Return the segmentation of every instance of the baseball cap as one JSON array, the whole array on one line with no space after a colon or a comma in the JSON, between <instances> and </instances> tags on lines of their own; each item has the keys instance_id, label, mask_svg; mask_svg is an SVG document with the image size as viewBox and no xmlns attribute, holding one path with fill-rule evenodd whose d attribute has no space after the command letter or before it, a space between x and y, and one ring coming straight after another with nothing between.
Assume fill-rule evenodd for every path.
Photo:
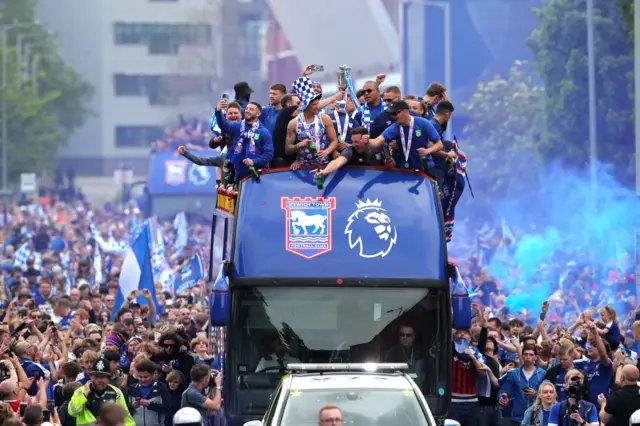
<instances>
[{"instance_id":1,"label":"baseball cap","mask_svg":"<svg viewBox=\"0 0 640 426\"><path fill-rule=\"evenodd\" d=\"M396 100L398 101L394 101L388 109L389 113L396 113L405 110L410 110L409 106L405 101L401 100Z\"/></svg>"}]
</instances>

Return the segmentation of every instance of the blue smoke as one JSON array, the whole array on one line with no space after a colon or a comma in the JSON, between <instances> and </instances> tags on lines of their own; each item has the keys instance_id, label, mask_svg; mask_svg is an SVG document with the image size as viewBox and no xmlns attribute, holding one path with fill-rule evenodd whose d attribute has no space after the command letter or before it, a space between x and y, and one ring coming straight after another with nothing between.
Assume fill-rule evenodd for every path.
<instances>
[{"instance_id":1,"label":"blue smoke","mask_svg":"<svg viewBox=\"0 0 640 426\"><path fill-rule=\"evenodd\" d=\"M489 272L497 280L503 282L504 290L510 294L505 301L511 312L527 308L538 313L542 302L548 299L554 286L565 272L567 263L574 261L600 272L599 279L606 279L606 267L610 266L612 259L619 260L623 253L633 254L635 250L635 231L640 215L640 202L635 192L620 185L612 175L609 166L598 166L597 196L593 191L588 173L584 171L571 170L561 165L556 164L547 166L537 182L520 181L522 187L517 196L493 204L494 213L512 228L522 230L526 235L508 248L509 254L497 252L488 266ZM517 267L522 272L516 277L511 271Z\"/></svg>"}]
</instances>

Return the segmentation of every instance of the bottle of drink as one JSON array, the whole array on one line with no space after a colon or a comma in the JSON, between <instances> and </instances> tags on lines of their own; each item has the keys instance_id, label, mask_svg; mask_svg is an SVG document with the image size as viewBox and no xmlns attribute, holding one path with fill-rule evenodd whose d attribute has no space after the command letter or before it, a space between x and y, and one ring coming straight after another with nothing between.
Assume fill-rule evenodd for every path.
<instances>
[{"instance_id":1,"label":"bottle of drink","mask_svg":"<svg viewBox=\"0 0 640 426\"><path fill-rule=\"evenodd\" d=\"M317 156L316 144L314 142L310 142L309 145L309 150L311 151L312 155Z\"/></svg>"},{"instance_id":2,"label":"bottle of drink","mask_svg":"<svg viewBox=\"0 0 640 426\"><path fill-rule=\"evenodd\" d=\"M321 190L323 189L324 179L321 177L316 177L316 185L319 190ZM318 172L320 172L320 169L317 169Z\"/></svg>"},{"instance_id":3,"label":"bottle of drink","mask_svg":"<svg viewBox=\"0 0 640 426\"><path fill-rule=\"evenodd\" d=\"M260 177L258 172L255 168L254 166L249 166L249 170L250 172L257 181Z\"/></svg>"},{"instance_id":4,"label":"bottle of drink","mask_svg":"<svg viewBox=\"0 0 640 426\"><path fill-rule=\"evenodd\" d=\"M391 159L391 155L390 153L388 144L383 144L382 149L382 154L383 160L385 164Z\"/></svg>"},{"instance_id":5,"label":"bottle of drink","mask_svg":"<svg viewBox=\"0 0 640 426\"><path fill-rule=\"evenodd\" d=\"M428 168L427 157L425 156L421 156L420 159L422 165L423 171L427 172Z\"/></svg>"}]
</instances>

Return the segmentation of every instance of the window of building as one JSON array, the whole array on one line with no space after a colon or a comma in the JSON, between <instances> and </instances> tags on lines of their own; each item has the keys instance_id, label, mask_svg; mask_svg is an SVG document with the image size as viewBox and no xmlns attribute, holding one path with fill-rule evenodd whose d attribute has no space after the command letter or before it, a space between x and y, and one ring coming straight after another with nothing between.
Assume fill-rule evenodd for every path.
<instances>
[{"instance_id":1,"label":"window of building","mask_svg":"<svg viewBox=\"0 0 640 426\"><path fill-rule=\"evenodd\" d=\"M116 147L143 148L150 148L152 142L162 137L163 135L163 128L156 126L116 126Z\"/></svg>"},{"instance_id":2,"label":"window of building","mask_svg":"<svg viewBox=\"0 0 640 426\"><path fill-rule=\"evenodd\" d=\"M116 45L148 45L150 54L177 54L180 45L205 46L211 44L212 36L211 26L208 24L173 24L151 23L114 23L114 40Z\"/></svg>"},{"instance_id":3,"label":"window of building","mask_svg":"<svg viewBox=\"0 0 640 426\"><path fill-rule=\"evenodd\" d=\"M200 96L209 97L212 93L212 77L204 75L138 75L114 74L114 90L116 96L147 96L151 105L174 105L178 103L181 96Z\"/></svg>"}]
</instances>

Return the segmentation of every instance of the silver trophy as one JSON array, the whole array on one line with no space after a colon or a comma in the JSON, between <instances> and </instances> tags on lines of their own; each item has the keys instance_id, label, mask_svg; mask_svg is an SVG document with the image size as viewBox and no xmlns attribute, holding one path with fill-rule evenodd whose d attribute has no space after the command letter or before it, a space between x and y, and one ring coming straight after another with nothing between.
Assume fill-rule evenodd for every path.
<instances>
[{"instance_id":1,"label":"silver trophy","mask_svg":"<svg viewBox=\"0 0 640 426\"><path fill-rule=\"evenodd\" d=\"M338 75L338 88L341 92L342 91L346 90L347 86L347 84L346 73L351 71L351 68L346 65L342 65L338 67L337 77Z\"/></svg>"}]
</instances>

